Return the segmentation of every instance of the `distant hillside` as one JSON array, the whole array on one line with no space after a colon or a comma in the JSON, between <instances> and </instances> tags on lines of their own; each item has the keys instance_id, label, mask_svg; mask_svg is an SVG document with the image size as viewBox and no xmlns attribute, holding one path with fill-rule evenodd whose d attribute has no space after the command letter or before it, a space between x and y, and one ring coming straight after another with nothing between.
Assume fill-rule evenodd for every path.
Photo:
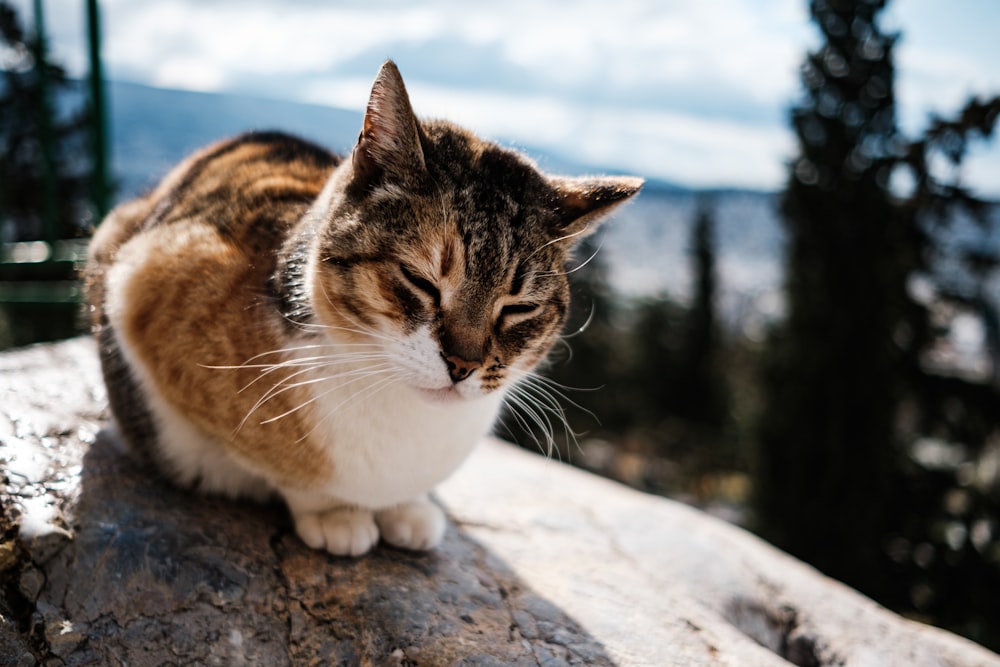
<instances>
[{"instance_id":1,"label":"distant hillside","mask_svg":"<svg viewBox=\"0 0 1000 667\"><path fill-rule=\"evenodd\" d=\"M251 97L156 88L133 83L109 82L109 97L112 121L113 162L121 196L132 196L156 181L167 169L191 151L214 141L249 130L283 130L316 142L340 153L346 153L352 148L362 125L362 113L325 106ZM582 165L557 155L526 147L525 152L545 169L554 173L575 174L606 172L600 165ZM648 189L667 193L686 192L687 188L663 181L650 182Z\"/></svg>"},{"instance_id":2,"label":"distant hillside","mask_svg":"<svg viewBox=\"0 0 1000 667\"><path fill-rule=\"evenodd\" d=\"M361 128L362 116L356 112L321 106L240 96L161 89L134 84L111 82L108 93L111 116L112 162L120 199L130 197L153 185L172 166L191 151L210 143L245 131L278 129L296 134L338 151L349 151Z\"/></svg>"}]
</instances>

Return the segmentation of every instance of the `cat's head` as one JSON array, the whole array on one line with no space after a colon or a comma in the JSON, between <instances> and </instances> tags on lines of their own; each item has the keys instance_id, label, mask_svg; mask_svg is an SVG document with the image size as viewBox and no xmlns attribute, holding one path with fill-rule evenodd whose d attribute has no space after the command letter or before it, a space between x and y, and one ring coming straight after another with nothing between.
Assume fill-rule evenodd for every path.
<instances>
[{"instance_id":1,"label":"cat's head","mask_svg":"<svg viewBox=\"0 0 1000 667\"><path fill-rule=\"evenodd\" d=\"M544 358L557 339L568 312L569 289L566 273L574 244L595 230L600 218L640 190L642 179L625 177L569 178L546 176L524 157L443 121L417 121L397 67L388 61L375 79L360 137L351 157L335 172L321 200L311 283L313 312L335 337L377 347L399 378L431 399L473 398L498 391L521 378Z\"/></svg>"}]
</instances>

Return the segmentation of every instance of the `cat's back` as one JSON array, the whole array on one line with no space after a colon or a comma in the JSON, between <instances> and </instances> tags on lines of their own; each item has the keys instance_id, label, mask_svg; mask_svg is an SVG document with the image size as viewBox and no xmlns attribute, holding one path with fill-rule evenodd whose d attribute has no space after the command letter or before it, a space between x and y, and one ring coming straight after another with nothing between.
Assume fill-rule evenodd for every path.
<instances>
[{"instance_id":1,"label":"cat's back","mask_svg":"<svg viewBox=\"0 0 1000 667\"><path fill-rule=\"evenodd\" d=\"M174 168L150 194L117 207L98 228L91 245L92 256L99 264L113 261L114 252L136 234L165 226L181 224L212 226L235 245L252 250L268 243L275 232L286 228L300 217L319 193L333 168L340 162L338 156L310 142L280 132L250 132L211 145L191 155Z\"/></svg>"},{"instance_id":2,"label":"cat's back","mask_svg":"<svg viewBox=\"0 0 1000 667\"><path fill-rule=\"evenodd\" d=\"M192 154L178 165L147 195L119 205L102 222L91 241L87 281L88 301L96 306L94 318L97 324L102 317L108 269L118 261L120 249L138 237L156 236L160 246L167 239L172 245L189 241L186 251L172 256L178 271L190 270L183 265L198 249L213 253L212 244L243 255L261 270L269 270L275 249L287 231L305 212L320 192L339 159L336 155L310 142L279 132L249 132L211 145ZM213 239L213 244L194 242L193 237Z\"/></svg>"}]
</instances>

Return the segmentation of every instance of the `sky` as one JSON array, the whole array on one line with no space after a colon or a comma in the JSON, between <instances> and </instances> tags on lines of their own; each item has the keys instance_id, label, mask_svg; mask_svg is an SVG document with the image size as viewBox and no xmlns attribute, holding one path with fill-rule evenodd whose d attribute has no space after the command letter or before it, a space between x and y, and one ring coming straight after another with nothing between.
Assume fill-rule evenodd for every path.
<instances>
[{"instance_id":1,"label":"sky","mask_svg":"<svg viewBox=\"0 0 1000 667\"><path fill-rule=\"evenodd\" d=\"M588 168L629 172L695 187L742 187L773 190L782 187L796 142L787 124L789 106L800 96L798 69L807 50L819 44L818 32L808 20L806 0L508 0L486 3L461 0L406 2L399 0L101 0L107 78L162 87L237 93L363 109L373 76L384 59L393 57L402 72L418 116L450 118L485 136L516 146L537 148ZM911 135L920 132L933 112L948 116L972 94L1000 94L1000 2L977 0L893 0L882 16L882 28L903 33L896 54L900 125ZM86 74L84 4L78 0L43 0L52 48L73 75ZM974 149L962 177L983 194L1000 197L1000 141ZM31 0L13 0L23 17L31 17Z\"/></svg>"}]
</instances>

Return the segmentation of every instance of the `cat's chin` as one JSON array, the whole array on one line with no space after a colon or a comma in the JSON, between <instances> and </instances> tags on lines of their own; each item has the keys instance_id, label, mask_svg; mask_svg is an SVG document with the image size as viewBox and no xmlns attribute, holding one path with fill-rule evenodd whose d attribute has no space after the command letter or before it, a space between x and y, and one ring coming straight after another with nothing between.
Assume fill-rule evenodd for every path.
<instances>
[{"instance_id":1,"label":"cat's chin","mask_svg":"<svg viewBox=\"0 0 1000 667\"><path fill-rule=\"evenodd\" d=\"M445 387L446 388L431 389L416 387L416 391L427 401L435 403L453 403L466 400L468 399L461 394L455 386Z\"/></svg>"}]
</instances>

